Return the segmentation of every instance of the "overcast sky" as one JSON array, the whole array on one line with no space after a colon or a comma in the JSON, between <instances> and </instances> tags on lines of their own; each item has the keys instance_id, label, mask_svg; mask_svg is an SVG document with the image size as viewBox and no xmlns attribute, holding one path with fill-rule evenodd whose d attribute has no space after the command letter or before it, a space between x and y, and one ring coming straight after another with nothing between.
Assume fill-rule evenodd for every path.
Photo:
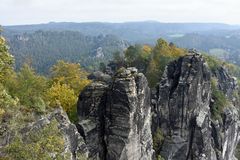
<instances>
[{"instance_id":1,"label":"overcast sky","mask_svg":"<svg viewBox=\"0 0 240 160\"><path fill-rule=\"evenodd\" d=\"M162 22L219 22L233 24L240 24L240 0L0 0L0 24L3 25L28 24L45 23L52 21L59 22L67 21L68 22L86 22L93 21L114 22L137 21L154 20Z\"/></svg>"}]
</instances>

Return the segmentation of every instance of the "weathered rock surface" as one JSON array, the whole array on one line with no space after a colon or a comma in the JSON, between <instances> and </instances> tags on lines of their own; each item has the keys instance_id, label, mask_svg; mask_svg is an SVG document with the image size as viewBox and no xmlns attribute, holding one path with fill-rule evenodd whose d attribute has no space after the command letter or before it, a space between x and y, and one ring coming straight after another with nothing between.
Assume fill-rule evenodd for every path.
<instances>
[{"instance_id":1,"label":"weathered rock surface","mask_svg":"<svg viewBox=\"0 0 240 160\"><path fill-rule=\"evenodd\" d=\"M7 143L5 143L0 145L0 158L5 156L5 152L1 153L1 148L11 143L16 135L17 132L21 137L24 142L29 136L30 132L34 132L32 133L38 132L42 130L52 122L57 122L53 124L56 125L57 129L59 129L64 142L64 151L60 151L60 152L63 156L66 154L70 160L77 160L81 157L83 156L88 157L88 153L89 153L83 138L78 131L75 125L70 122L67 115L62 109L63 108L58 108L46 115L36 116L34 120L30 123L24 124L24 127L14 128L16 130L10 130L6 133L10 133L5 136L5 138L1 139L0 140ZM50 156L54 159L54 153Z\"/></svg>"},{"instance_id":2,"label":"weathered rock surface","mask_svg":"<svg viewBox=\"0 0 240 160\"><path fill-rule=\"evenodd\" d=\"M77 126L79 131L84 138L85 141L88 149L89 149L89 157L93 159L105 159L106 155L106 147L104 138L105 134L105 121L106 101L106 97L108 86L108 85L103 82L94 82L85 88L85 89L79 97L78 104L78 110L79 122Z\"/></svg>"},{"instance_id":3,"label":"weathered rock surface","mask_svg":"<svg viewBox=\"0 0 240 160\"><path fill-rule=\"evenodd\" d=\"M88 156L88 151L85 143L83 138L79 133L75 125L70 122L66 113L60 108L45 116L35 122L28 125L27 127L23 128L21 132L24 134L31 130L37 129L37 130L41 129L47 125L51 123L51 121L56 120L57 122L58 127L63 135L64 139L65 147L65 153L70 153L71 160L75 160L79 159L78 156L80 154L84 154L87 158Z\"/></svg>"},{"instance_id":4,"label":"weathered rock surface","mask_svg":"<svg viewBox=\"0 0 240 160\"><path fill-rule=\"evenodd\" d=\"M223 68L225 67L219 67L221 68L217 68L212 74L212 76L216 78L218 83L218 87L221 91L225 92L224 93L230 100L235 101L234 96L234 92L237 92L238 87L236 78L235 77L231 77L228 73L227 69Z\"/></svg>"},{"instance_id":5,"label":"weathered rock surface","mask_svg":"<svg viewBox=\"0 0 240 160\"><path fill-rule=\"evenodd\" d=\"M90 158L96 159L121 160L148 160L152 159L153 153L152 145L151 124L150 90L148 87L147 81L144 75L137 72L137 70L133 68L124 69L117 74L115 76L112 83L107 85L105 82L94 82L84 90L79 97L78 106L79 123L78 127L84 138L90 153Z\"/></svg>"},{"instance_id":6,"label":"weathered rock surface","mask_svg":"<svg viewBox=\"0 0 240 160\"><path fill-rule=\"evenodd\" d=\"M219 159L229 160L233 160L235 159L234 154L236 153L234 153L239 141L240 126L239 115L239 102L238 87L237 83L236 78L230 76L226 70L222 67L218 69L214 72L213 73L213 77L217 79L217 85L218 89L222 91L225 94L229 101L223 112L221 121L215 121L213 120L211 125L212 125L213 130L212 131L215 144L215 150L217 151ZM212 107L211 104L210 107Z\"/></svg>"},{"instance_id":7,"label":"weathered rock surface","mask_svg":"<svg viewBox=\"0 0 240 160\"><path fill-rule=\"evenodd\" d=\"M235 159L234 152L239 139L239 120L237 107L231 102L229 104L224 110L222 116L222 123L212 119L210 110L211 104L211 75L206 63L201 55L194 52L177 60L172 62L167 66L162 79L157 89L157 93L155 97L154 103L153 132L159 126L165 137L160 154L167 160L231 160ZM232 77L230 77L224 69L220 69L214 74L218 81L218 89L223 91L227 95L231 97L237 86Z\"/></svg>"},{"instance_id":8,"label":"weathered rock surface","mask_svg":"<svg viewBox=\"0 0 240 160\"><path fill-rule=\"evenodd\" d=\"M197 158L201 159L205 157L214 157L213 149L211 143L210 120L209 114L210 110L209 106L211 93L210 82L211 77L206 64L201 56L193 54L195 55L189 55L171 63L167 67L157 92L158 92L157 99L158 104L157 108L159 112L158 117L159 126L166 137L162 148L161 155L166 159L192 159Z\"/></svg>"},{"instance_id":9,"label":"weathered rock surface","mask_svg":"<svg viewBox=\"0 0 240 160\"><path fill-rule=\"evenodd\" d=\"M153 152L152 147L151 124L150 90L147 81L144 75L136 72L138 71L134 68L130 68L121 72L116 75L112 86L108 94L108 102L106 112L106 133L107 155L107 159L118 159L123 160L127 159L131 160L152 159Z\"/></svg>"},{"instance_id":10,"label":"weathered rock surface","mask_svg":"<svg viewBox=\"0 0 240 160\"><path fill-rule=\"evenodd\" d=\"M235 78L231 77L225 68L219 67L214 71L210 70L202 55L195 50L190 50L189 54L170 63L166 68L163 76L158 86L151 93L146 78L134 68L122 69L110 73L115 75L106 81L104 77L109 77L100 73L93 75L94 82L85 89L79 97L78 106L78 113L79 119L78 130L84 138L86 144L89 151L90 158L104 160L147 160L155 159L153 148L152 136L157 130L163 132L164 140L156 154L160 154L165 160L235 160L234 153L239 141L240 124L239 117L239 109L238 86ZM228 100L227 104L219 115L220 119L214 118L212 110L216 102L213 97L212 90L213 92L212 81L213 79L217 81L216 88L223 93Z\"/></svg>"}]
</instances>

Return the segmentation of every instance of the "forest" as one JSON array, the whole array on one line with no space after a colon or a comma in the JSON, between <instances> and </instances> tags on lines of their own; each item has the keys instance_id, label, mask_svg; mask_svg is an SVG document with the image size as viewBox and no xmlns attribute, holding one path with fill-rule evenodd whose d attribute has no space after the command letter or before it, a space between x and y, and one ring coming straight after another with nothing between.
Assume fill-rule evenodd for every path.
<instances>
[{"instance_id":1,"label":"forest","mask_svg":"<svg viewBox=\"0 0 240 160\"><path fill-rule=\"evenodd\" d=\"M230 0L89 0L0 0L0 160L236 160L240 159L240 18L240 1Z\"/></svg>"},{"instance_id":2,"label":"forest","mask_svg":"<svg viewBox=\"0 0 240 160\"><path fill-rule=\"evenodd\" d=\"M113 52L120 52L121 54L131 45L137 44L154 46L158 38L161 37L165 39L168 43L172 42L177 46L183 48L193 48L217 57L224 61L238 65L240 64L238 53L239 53L239 26L222 24L209 23L205 24L199 23L164 23L154 22L148 22L114 23L61 23L51 23L35 25L3 26L3 34L5 37L10 48L10 52L15 56L15 68L19 69L24 62L32 63L32 65L38 73L46 75L49 74L49 68L57 62L57 60L63 60L75 63L80 63L82 67L89 71L97 70L100 63L106 63L113 58Z\"/></svg>"},{"instance_id":3,"label":"forest","mask_svg":"<svg viewBox=\"0 0 240 160\"><path fill-rule=\"evenodd\" d=\"M72 123L77 123L78 120L76 107L79 94L83 91L85 87L92 83L92 80L87 77L94 71L100 71L106 73L109 66L114 64L114 72L116 74L125 68L130 67L136 67L140 72L145 74L150 88L154 88L161 79L167 64L187 54L188 50L178 47L173 43L169 43L161 38L157 40L154 46L148 45L130 45L126 48L120 45L121 41L114 41L111 36L87 37L81 35L74 32L45 32L39 31L32 34L27 34L22 37L15 37L22 40L9 44L14 44L13 49L9 49L8 43L2 35L0 41L0 110L0 118L7 130L15 134L15 138L11 144L4 148L5 159L34 159L33 154L39 159L47 159L50 153L54 152L59 159L63 148L63 141L60 133L56 127L55 121L39 132L33 132L29 134L33 135L26 142L20 133L22 127L25 122L29 123L34 121L36 117L40 117L48 113L61 106L68 116ZM90 54L91 47L94 46L96 41L106 46L103 51L107 53L108 58L95 64L95 66L92 70L87 67L88 63L84 63L86 61L76 61L78 54L74 54L74 46L85 49L85 53ZM224 62L207 54L203 54L208 64L210 69L214 72L219 66L223 66L228 69L230 74L238 78L240 77L240 70L238 66ZM215 98L216 104L213 114L216 119L220 119L224 106L228 103L224 94L215 87L212 92ZM36 51L33 59L19 60L19 55L13 56L10 51L14 51L19 46L24 54L32 51ZM153 146L156 151L162 145L163 137L161 130L157 130L153 137ZM77 44L71 44L73 48L72 52L68 54L67 59L61 60L61 57L66 56L66 51L61 51L64 47L71 37ZM47 50L55 45L52 49L56 54L46 56L43 48L36 48L42 45ZM46 148L37 148L37 146L46 145ZM44 58L48 57L47 61L39 61ZM212 81L212 86L216 86L216 82ZM85 43L78 44L78 39ZM59 50L54 50L54 48L59 48ZM27 144L27 148L22 146ZM65 159L69 155L65 154ZM34 41L29 44L28 41ZM112 48L107 47L112 45ZM56 39L60 41L53 41ZM45 43L41 45L37 44Z\"/></svg>"},{"instance_id":4,"label":"forest","mask_svg":"<svg viewBox=\"0 0 240 160\"><path fill-rule=\"evenodd\" d=\"M30 63L35 68L36 72L43 74L48 74L49 68L57 62L57 60L63 60L76 63L80 63L85 69L92 70L96 70L100 62L106 62L112 58L112 52L121 52L128 47L129 43L120 39L113 35L107 35L89 36L76 31L39 31L41 30L31 33L15 34L12 36L8 35L6 39L10 46L10 52L14 55L16 60L15 67L18 69L26 62Z\"/></svg>"}]
</instances>

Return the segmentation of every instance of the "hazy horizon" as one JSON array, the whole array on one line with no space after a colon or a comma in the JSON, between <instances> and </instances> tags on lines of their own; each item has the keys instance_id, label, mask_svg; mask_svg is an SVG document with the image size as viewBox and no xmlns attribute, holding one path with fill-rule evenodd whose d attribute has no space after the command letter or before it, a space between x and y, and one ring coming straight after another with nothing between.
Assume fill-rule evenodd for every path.
<instances>
[{"instance_id":1,"label":"hazy horizon","mask_svg":"<svg viewBox=\"0 0 240 160\"><path fill-rule=\"evenodd\" d=\"M91 0L87 1L79 0L26 0L0 0L1 5L0 8L0 19L0 24L5 26L8 25L16 25L39 24L51 22L74 22L78 23L85 22L105 22L114 23L148 21L156 21L164 23L209 23L240 24L240 20L237 15L240 15L239 5L240 7L240 2L235 0L227 0L229 1L221 0L178 0L117 0L113 1L109 0Z\"/></svg>"},{"instance_id":2,"label":"hazy horizon","mask_svg":"<svg viewBox=\"0 0 240 160\"><path fill-rule=\"evenodd\" d=\"M124 21L118 22L102 21L85 21L81 22L75 21L54 21L35 23L19 24L14 24L4 25L0 24L1 27L1 25L4 26L16 26L33 25L41 25L55 23L105 23L114 24L131 23L136 23L147 22L145 23L150 22L156 23L171 24L219 24L235 26L240 26L240 24L233 24L221 22L164 22L153 20L144 20L142 21Z\"/></svg>"}]
</instances>

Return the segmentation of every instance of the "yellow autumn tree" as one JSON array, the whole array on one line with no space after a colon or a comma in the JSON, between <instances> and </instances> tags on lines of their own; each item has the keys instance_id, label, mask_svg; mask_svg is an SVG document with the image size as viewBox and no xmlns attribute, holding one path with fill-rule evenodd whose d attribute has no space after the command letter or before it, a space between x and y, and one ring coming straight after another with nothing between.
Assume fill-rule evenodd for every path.
<instances>
[{"instance_id":1,"label":"yellow autumn tree","mask_svg":"<svg viewBox=\"0 0 240 160\"><path fill-rule=\"evenodd\" d=\"M9 94L8 90L5 85L6 82L8 82L10 77L8 76L12 74L13 70L14 57L10 54L8 50L9 50L5 39L0 35L0 119L9 109L13 109L14 107L12 106L16 106L18 102L18 100L17 98L13 98L12 95ZM1 33L1 27L0 29L0 33ZM9 115L8 112L7 114Z\"/></svg>"},{"instance_id":2,"label":"yellow autumn tree","mask_svg":"<svg viewBox=\"0 0 240 160\"><path fill-rule=\"evenodd\" d=\"M49 103L50 107L60 106L64 107L63 108L67 113L71 121L75 122L77 119L77 113L76 108L77 98L79 94L91 81L87 79L88 73L82 68L81 68L80 64L66 62L62 60L60 60L49 70L51 71L52 83L53 83L51 87L47 92L47 94L46 98Z\"/></svg>"},{"instance_id":3,"label":"yellow autumn tree","mask_svg":"<svg viewBox=\"0 0 240 160\"><path fill-rule=\"evenodd\" d=\"M149 64L150 55L152 54L152 50L151 46L147 45L143 45L141 48L139 55L139 58L141 63L145 63L145 66L148 62Z\"/></svg>"},{"instance_id":4,"label":"yellow autumn tree","mask_svg":"<svg viewBox=\"0 0 240 160\"><path fill-rule=\"evenodd\" d=\"M178 58L178 57L186 55L187 51L184 49L176 47L176 45L172 43L171 44L170 42L169 47L171 53L171 57Z\"/></svg>"},{"instance_id":5,"label":"yellow autumn tree","mask_svg":"<svg viewBox=\"0 0 240 160\"><path fill-rule=\"evenodd\" d=\"M82 91L84 87L90 83L90 79L89 81L87 78L88 73L83 69L81 68L80 64L64 62L65 61L59 60L51 69L51 73L53 81L53 82L61 84L65 84L69 86L70 88L74 90L75 95L77 95Z\"/></svg>"},{"instance_id":6,"label":"yellow autumn tree","mask_svg":"<svg viewBox=\"0 0 240 160\"><path fill-rule=\"evenodd\" d=\"M171 61L177 58L186 54L186 51L183 49L177 47L172 43L169 44L168 42L160 38L161 39L158 39L156 44L152 51L152 52L147 69L146 74L149 81L150 88L155 86L157 82L159 82L162 75L167 64Z\"/></svg>"},{"instance_id":7,"label":"yellow autumn tree","mask_svg":"<svg viewBox=\"0 0 240 160\"><path fill-rule=\"evenodd\" d=\"M49 103L49 106L54 107L62 106L63 108L67 113L70 112L76 103L77 99L77 97L74 92L74 90L70 88L71 87L66 84L60 84L60 82L55 83L54 81L54 84L48 90L46 94L47 99Z\"/></svg>"},{"instance_id":8,"label":"yellow autumn tree","mask_svg":"<svg viewBox=\"0 0 240 160\"><path fill-rule=\"evenodd\" d=\"M144 44L146 45L143 45L142 50L147 53L151 53L152 51L152 47L148 45Z\"/></svg>"}]
</instances>

